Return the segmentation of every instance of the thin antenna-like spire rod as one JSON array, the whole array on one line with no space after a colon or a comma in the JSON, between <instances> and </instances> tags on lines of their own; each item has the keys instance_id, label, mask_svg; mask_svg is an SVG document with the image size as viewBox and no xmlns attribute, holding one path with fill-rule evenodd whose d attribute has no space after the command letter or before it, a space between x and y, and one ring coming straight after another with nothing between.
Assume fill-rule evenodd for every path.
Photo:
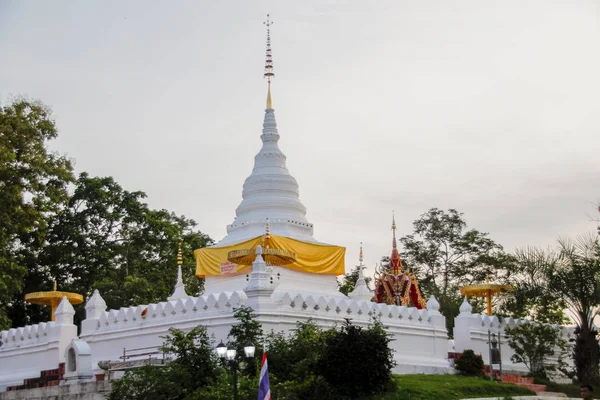
<instances>
[{"instance_id":1,"label":"thin antenna-like spire rod","mask_svg":"<svg viewBox=\"0 0 600 400\"><path fill-rule=\"evenodd\" d=\"M395 216L394 211L392 211L393 215L392 223L393 237L393 248L397 248L396 239L396 229Z\"/></svg>"},{"instance_id":2,"label":"thin antenna-like spire rod","mask_svg":"<svg viewBox=\"0 0 600 400\"><path fill-rule=\"evenodd\" d=\"M272 53L271 47L270 28L273 23L270 19L270 15L267 13L267 20L263 23L267 28L266 54L265 68L264 77L267 78L268 84L267 109L272 109L271 85L271 81L274 77Z\"/></svg>"},{"instance_id":3,"label":"thin antenna-like spire rod","mask_svg":"<svg viewBox=\"0 0 600 400\"><path fill-rule=\"evenodd\" d=\"M360 266L362 266L363 262L363 244L364 243L360 242L360 249L359 258Z\"/></svg>"}]
</instances>

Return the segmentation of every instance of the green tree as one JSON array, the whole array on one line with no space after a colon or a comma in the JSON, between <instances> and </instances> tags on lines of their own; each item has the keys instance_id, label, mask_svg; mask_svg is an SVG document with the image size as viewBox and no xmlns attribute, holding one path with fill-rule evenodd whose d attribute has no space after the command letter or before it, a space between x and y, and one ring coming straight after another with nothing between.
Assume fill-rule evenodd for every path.
<instances>
[{"instance_id":1,"label":"green tree","mask_svg":"<svg viewBox=\"0 0 600 400\"><path fill-rule=\"evenodd\" d=\"M240 322L231 327L228 336L229 340L228 344L228 348L235 348L237 362L243 367L242 372L249 376L253 376L257 373L260 360L259 354L262 355L261 349L263 341L263 336L262 325L256 319L256 315L251 307L245 306L240 306L234 310L234 318ZM257 353L253 360L247 360L245 356L244 347L248 344L254 345Z\"/></svg>"},{"instance_id":2,"label":"green tree","mask_svg":"<svg viewBox=\"0 0 600 400\"><path fill-rule=\"evenodd\" d=\"M446 321L450 332L462 301L459 290L464 285L483 282L488 275L496 278L504 274L507 259L501 246L489 238L487 234L474 229L468 229L463 214L453 209L447 211L432 208L413 223L415 233L402 237L400 241L403 247L402 258L412 266L419 280L420 287L426 297L434 295L440 304L440 310L446 317Z\"/></svg>"},{"instance_id":3,"label":"green tree","mask_svg":"<svg viewBox=\"0 0 600 400\"><path fill-rule=\"evenodd\" d=\"M335 390L318 372L318 363L323 354L327 338L335 333L334 329L324 330L317 326L314 321L310 320L305 322L298 322L295 329L289 335L283 332L271 332L266 335L266 343L268 351L269 374L273 398L285 398L290 400L317 399L323 398L335 400L339 398L339 394Z\"/></svg>"},{"instance_id":4,"label":"green tree","mask_svg":"<svg viewBox=\"0 0 600 400\"><path fill-rule=\"evenodd\" d=\"M598 315L600 304L600 239L594 234L580 236L575 242L569 239L560 239L556 250L545 251L538 249L525 252L518 259L515 274L529 274L535 269L535 279L530 279L529 286L524 285L519 288L522 292L521 297L525 298L536 294L543 298L542 304L551 304L555 302L566 307L577 326L575 332L575 342L573 348L573 356L577 377L581 382L598 381L598 366L600 359L600 347L597 337L598 333L592 320Z\"/></svg>"},{"instance_id":5,"label":"green tree","mask_svg":"<svg viewBox=\"0 0 600 400\"><path fill-rule=\"evenodd\" d=\"M510 360L515 363L523 363L534 377L547 378L546 372L555 368L546 364L549 357L554 356L557 349L560 353L559 360L562 360L562 353L567 347L567 342L561 336L560 326L536 323L527 323L505 330L509 336L507 342L514 352Z\"/></svg>"},{"instance_id":6,"label":"green tree","mask_svg":"<svg viewBox=\"0 0 600 400\"><path fill-rule=\"evenodd\" d=\"M327 337L323 353L317 362L319 372L323 377L338 393L347 398L354 399L385 391L391 382L392 370L395 364L393 357L393 352L389 346L390 338L379 321L376 321L366 329L352 324L350 319L345 319L340 331L336 331Z\"/></svg>"},{"instance_id":7,"label":"green tree","mask_svg":"<svg viewBox=\"0 0 600 400\"><path fill-rule=\"evenodd\" d=\"M14 297L24 290L23 279L27 273L40 268L37 262L37 253L44 244L48 226L47 217L57 211L68 198L68 184L74 181L71 163L67 158L50 152L47 147L49 142L57 137L57 130L48 108L41 103L21 100L0 108L0 329L7 328L13 325L7 312L13 305Z\"/></svg>"},{"instance_id":8,"label":"green tree","mask_svg":"<svg viewBox=\"0 0 600 400\"><path fill-rule=\"evenodd\" d=\"M508 271L506 282L512 286L510 293L505 297L500 309L500 315L508 315L518 318L528 317L538 322L554 324L562 324L567 322L564 312L566 305L562 297L551 296L546 292L544 283L546 279L547 266L556 262L557 254L551 251L546 251L532 246L515 250L514 254L510 256L510 262L507 263Z\"/></svg>"},{"instance_id":9,"label":"green tree","mask_svg":"<svg viewBox=\"0 0 600 400\"><path fill-rule=\"evenodd\" d=\"M114 382L109 400L144 400L148 399L163 400L184 400L202 398L195 396L196 392L201 392L209 386L217 382L222 371L218 365L217 358L213 350L214 343L210 340L205 327L199 326L186 333L172 327L165 339L162 350L171 355L174 359L163 367L148 366L143 368L129 371L120 379Z\"/></svg>"},{"instance_id":10,"label":"green tree","mask_svg":"<svg viewBox=\"0 0 600 400\"><path fill-rule=\"evenodd\" d=\"M194 276L195 269L193 250L213 243L209 237L196 230L194 221L167 211L150 209L143 201L145 195L142 191L128 192L110 177L100 178L81 173L67 205L50 217L46 244L37 256L37 265L44 266L32 271L26 279L27 291L49 290L54 279L58 281L61 289L88 295L95 289L99 289L109 308L163 301L170 295L175 283L177 271L176 267L177 243L181 241L184 259L183 272L188 293L195 296L201 292L203 281ZM14 326L47 320L47 313L41 311L39 307L25 304L21 295L13 301L12 317ZM76 319L83 318L83 306L77 309Z\"/></svg>"}]
</instances>

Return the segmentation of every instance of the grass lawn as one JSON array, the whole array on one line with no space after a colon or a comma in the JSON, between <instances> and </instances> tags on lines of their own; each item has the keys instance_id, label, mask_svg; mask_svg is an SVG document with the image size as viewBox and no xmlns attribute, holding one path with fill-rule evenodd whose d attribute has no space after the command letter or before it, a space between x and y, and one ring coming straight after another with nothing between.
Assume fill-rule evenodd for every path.
<instances>
[{"instance_id":1,"label":"grass lawn","mask_svg":"<svg viewBox=\"0 0 600 400\"><path fill-rule=\"evenodd\" d=\"M394 393L389 393L376 397L377 400L390 400L394 399L403 400L454 400L467 398L490 397L494 396L499 397L519 395L532 395L536 394L526 389L512 384L500 383L490 381L475 377L469 377L454 375L396 375L394 378L398 386L398 391Z\"/></svg>"}]
</instances>

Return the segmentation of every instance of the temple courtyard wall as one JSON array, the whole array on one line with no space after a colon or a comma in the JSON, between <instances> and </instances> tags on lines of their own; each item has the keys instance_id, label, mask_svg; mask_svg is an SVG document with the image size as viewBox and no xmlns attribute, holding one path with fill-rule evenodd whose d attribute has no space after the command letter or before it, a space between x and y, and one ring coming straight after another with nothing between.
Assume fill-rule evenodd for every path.
<instances>
[{"instance_id":1,"label":"temple courtyard wall","mask_svg":"<svg viewBox=\"0 0 600 400\"><path fill-rule=\"evenodd\" d=\"M0 392L48 385L64 386L95 381L106 373L98 364L104 361L120 362L124 352L144 348L156 349L161 346L170 327L187 330L199 325L205 325L216 343L226 340L231 326L237 323L233 315L234 309L243 305L251 307L255 312L264 332L278 331L288 332L296 327L297 323L311 320L323 328L339 327L347 317L355 324L366 327L375 317L382 322L392 339L390 345L394 351L395 366L394 373L403 374L415 373L434 374L454 373L448 355L471 348L489 364L488 331L502 337L500 341L504 370L526 372L524 365L510 362L512 351L507 343L505 328L530 321L506 319L471 313L470 307L461 307L461 313L455 320L454 340L448 340L444 316L439 313L439 304L432 298L424 309L382 304L340 296L307 295L285 291L230 291L114 310L106 310L106 305L97 290L86 304L86 319L82 321L81 332L77 337L77 328L73 323L74 310L66 299L58 308L56 321L0 332ZM573 334L571 327L563 327L562 332L566 339Z\"/></svg>"}]
</instances>

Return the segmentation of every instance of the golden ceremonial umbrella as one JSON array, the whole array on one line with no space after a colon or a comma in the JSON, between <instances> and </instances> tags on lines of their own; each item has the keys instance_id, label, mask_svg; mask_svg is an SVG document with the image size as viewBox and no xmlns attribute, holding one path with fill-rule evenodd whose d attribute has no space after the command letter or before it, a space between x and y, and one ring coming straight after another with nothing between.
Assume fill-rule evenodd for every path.
<instances>
[{"instance_id":1,"label":"golden ceremonial umbrella","mask_svg":"<svg viewBox=\"0 0 600 400\"><path fill-rule=\"evenodd\" d=\"M265 235L263 235L262 248L262 256L266 264L270 266L278 266L291 264L297 260L297 256L294 252L282 249L270 248L271 240L269 219L267 218ZM241 265L252 265L256 257L256 248L251 249L233 250L228 253L228 261Z\"/></svg>"},{"instance_id":2,"label":"golden ceremonial umbrella","mask_svg":"<svg viewBox=\"0 0 600 400\"><path fill-rule=\"evenodd\" d=\"M49 306L51 307L51 321L55 321L55 312L62 299L65 295L71 304L79 304L83 302L83 296L79 294L70 292L57 291L56 280L53 286L53 291L43 292L38 292L30 293L25 295L25 301L34 304Z\"/></svg>"},{"instance_id":3,"label":"golden ceremonial umbrella","mask_svg":"<svg viewBox=\"0 0 600 400\"><path fill-rule=\"evenodd\" d=\"M492 316L492 297L499 293L503 293L512 289L513 288L509 285L498 284L486 282L487 283L466 286L460 289L460 293L465 296L474 297L485 297L487 305L487 312L488 316Z\"/></svg>"},{"instance_id":4,"label":"golden ceremonial umbrella","mask_svg":"<svg viewBox=\"0 0 600 400\"><path fill-rule=\"evenodd\" d=\"M262 251L262 256L266 264L270 266L274 265L278 266L290 264L296 261L297 257L295 253L293 252L281 249L263 248ZM241 265L252 265L256 257L256 249L244 249L240 250L235 250L228 253L228 261Z\"/></svg>"}]
</instances>

